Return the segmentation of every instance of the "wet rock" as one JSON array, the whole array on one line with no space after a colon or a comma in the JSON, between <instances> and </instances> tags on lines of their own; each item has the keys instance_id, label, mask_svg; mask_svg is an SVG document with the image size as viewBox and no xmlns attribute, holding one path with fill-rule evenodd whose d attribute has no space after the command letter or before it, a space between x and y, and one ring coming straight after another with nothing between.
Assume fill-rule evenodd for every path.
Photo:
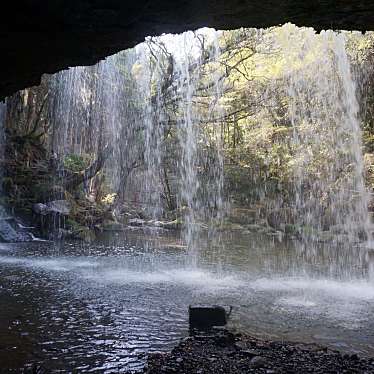
<instances>
[{"instance_id":1,"label":"wet rock","mask_svg":"<svg viewBox=\"0 0 374 374\"><path fill-rule=\"evenodd\" d=\"M66 200L57 200L49 202L47 204L39 203L33 204L32 209L32 211L36 214L42 215L44 216L50 214L48 213L53 213L62 215L66 215L65 216L70 214L71 208L70 203Z\"/></svg>"},{"instance_id":2,"label":"wet rock","mask_svg":"<svg viewBox=\"0 0 374 374\"><path fill-rule=\"evenodd\" d=\"M3 242L13 243L16 242L25 242L32 241L33 239L33 235L28 232L21 229L16 228L12 225L10 221L14 219L11 218L10 220L6 219L2 218L4 219L0 219L0 237Z\"/></svg>"},{"instance_id":3,"label":"wet rock","mask_svg":"<svg viewBox=\"0 0 374 374\"><path fill-rule=\"evenodd\" d=\"M66 216L70 214L71 208L70 203L66 200L56 200L47 203L48 212L57 214L64 215Z\"/></svg>"},{"instance_id":4,"label":"wet rock","mask_svg":"<svg viewBox=\"0 0 374 374\"><path fill-rule=\"evenodd\" d=\"M34 204L32 208L33 214L33 223L38 227L39 233L42 237L47 238L53 239L69 237L71 236L65 232L59 232L59 228L64 226L64 222L68 223L69 219L67 218L71 211L71 206L68 200L55 200L49 202L45 204L41 203ZM68 228L71 228L69 224L67 224Z\"/></svg>"},{"instance_id":5,"label":"wet rock","mask_svg":"<svg viewBox=\"0 0 374 374\"><path fill-rule=\"evenodd\" d=\"M44 215L48 214L48 208L46 204L40 203L35 203L37 204L33 204L32 209L33 212L37 214Z\"/></svg>"},{"instance_id":6,"label":"wet rock","mask_svg":"<svg viewBox=\"0 0 374 374\"><path fill-rule=\"evenodd\" d=\"M32 241L34 237L30 230L35 227L25 226L23 222L18 219L18 218L11 215L8 215L4 207L0 206L0 239L2 242L6 242L10 243L15 242L25 242Z\"/></svg>"}]
</instances>

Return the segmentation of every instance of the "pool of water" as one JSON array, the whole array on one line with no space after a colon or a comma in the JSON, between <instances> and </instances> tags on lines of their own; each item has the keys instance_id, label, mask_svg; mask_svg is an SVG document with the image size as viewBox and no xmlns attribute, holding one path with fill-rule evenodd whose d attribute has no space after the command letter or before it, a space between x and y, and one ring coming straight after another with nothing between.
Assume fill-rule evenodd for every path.
<instances>
[{"instance_id":1,"label":"pool of water","mask_svg":"<svg viewBox=\"0 0 374 374\"><path fill-rule=\"evenodd\" d=\"M120 370L141 370L148 352L169 350L183 337L188 334L188 305L196 303L230 305L234 307L230 323L232 327L260 337L320 343L347 352L374 356L374 282L371 276L370 253L361 247L343 248L320 246L307 248L296 242L282 242L275 237L233 233L224 235L222 246L213 248L208 238L202 241L197 264L191 260L182 242L171 234L131 230L122 234L109 233L94 244L66 243L58 245L46 242L19 244L1 244L0 250L0 360L2 367L17 371L33 364L41 364L51 373L68 371L111 373Z\"/></svg>"}]
</instances>

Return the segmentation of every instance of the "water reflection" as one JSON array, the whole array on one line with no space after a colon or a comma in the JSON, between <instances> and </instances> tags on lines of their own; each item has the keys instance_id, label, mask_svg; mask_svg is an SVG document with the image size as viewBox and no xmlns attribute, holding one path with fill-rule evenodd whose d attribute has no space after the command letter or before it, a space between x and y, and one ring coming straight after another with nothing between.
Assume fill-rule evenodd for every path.
<instances>
[{"instance_id":1,"label":"water reflection","mask_svg":"<svg viewBox=\"0 0 374 374\"><path fill-rule=\"evenodd\" d=\"M318 246L312 256L296 242L280 242L275 238L234 233L225 237L226 250L211 250L208 240L203 244L197 268L190 267L185 248L178 238L168 234L155 237L141 231L131 231L122 235L103 237L94 245L66 243L57 247L45 242L2 246L0 253L0 295L3 307L0 313L0 332L1 338L0 359L4 367L19 368L32 363L42 363L49 371L70 370L108 372L121 369L140 369L144 363L146 352L171 349L179 339L187 334L187 306L192 303L216 303L235 306L231 322L233 326L256 335L284 339L321 342L346 351L374 355L374 324L370 321L374 310L374 285L370 280L368 254L364 249L354 248L350 251L336 247Z\"/></svg>"}]
</instances>

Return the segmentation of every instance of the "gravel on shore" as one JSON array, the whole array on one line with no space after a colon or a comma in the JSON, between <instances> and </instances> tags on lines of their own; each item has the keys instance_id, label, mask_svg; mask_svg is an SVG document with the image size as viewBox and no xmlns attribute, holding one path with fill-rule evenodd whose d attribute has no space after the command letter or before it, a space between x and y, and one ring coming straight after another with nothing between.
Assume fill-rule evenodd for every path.
<instances>
[{"instance_id":1,"label":"gravel on shore","mask_svg":"<svg viewBox=\"0 0 374 374\"><path fill-rule=\"evenodd\" d=\"M336 373L374 373L374 358L361 358L356 355L343 354L315 344L309 344L260 340L246 335L234 333L224 329L206 333L196 334L185 339L169 353L155 353L149 356L148 364L144 372L148 374L164 374L169 373L192 374L213 374L262 373L266 374L293 373L301 374L306 373L319 373L323 374Z\"/></svg>"}]
</instances>

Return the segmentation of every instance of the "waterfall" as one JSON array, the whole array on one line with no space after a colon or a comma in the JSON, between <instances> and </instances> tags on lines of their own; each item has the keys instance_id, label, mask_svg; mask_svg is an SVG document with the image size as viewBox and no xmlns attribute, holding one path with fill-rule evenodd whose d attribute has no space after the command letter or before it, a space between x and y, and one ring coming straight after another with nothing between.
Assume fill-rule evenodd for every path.
<instances>
[{"instance_id":1,"label":"waterfall","mask_svg":"<svg viewBox=\"0 0 374 374\"><path fill-rule=\"evenodd\" d=\"M143 43L136 47L135 50L137 57L136 65L132 67L133 75L136 85L137 95L142 104L142 116L138 119L143 123L144 129L144 153L145 175L142 192L146 197L146 210L153 219L161 218L164 210L162 202L162 174L165 167L163 164L163 154L164 150L163 143L165 125L167 120L164 107L163 92L161 81L163 72L163 67L161 61L156 58L152 59L150 53L152 49L152 41L150 38L147 42Z\"/></svg>"},{"instance_id":2,"label":"waterfall","mask_svg":"<svg viewBox=\"0 0 374 374\"><path fill-rule=\"evenodd\" d=\"M184 237L193 262L195 261L199 250L203 225L207 224L212 238L216 236L217 221L222 219L224 210L223 197L223 153L221 147L221 129L219 125L219 119L223 112L219 104L222 93L222 85L220 81L220 71L215 65L219 60L218 32L211 29L203 29L194 33L190 31L182 34L165 36L160 38L170 53L173 61L173 72L176 78L174 89L178 98L176 122L181 153L177 165L180 177L178 196L178 204L180 209L184 214ZM204 88L201 82L209 87L211 95L211 100L205 103ZM210 46L207 51L202 50L202 39ZM210 77L207 84L206 77Z\"/></svg>"},{"instance_id":3,"label":"waterfall","mask_svg":"<svg viewBox=\"0 0 374 374\"><path fill-rule=\"evenodd\" d=\"M349 59L346 50L346 37L343 32L323 31L318 34L312 29L305 28L301 29L289 23L280 29L276 39L277 47L284 63L283 76L288 104L288 114L293 130L292 145L294 152L295 223L301 228L300 233L304 240L319 240L321 232L334 232L334 242L350 243L370 236L370 224L368 212L369 197L365 186L360 123L358 116L359 109L356 93L357 89L355 79L351 71Z\"/></svg>"},{"instance_id":4,"label":"waterfall","mask_svg":"<svg viewBox=\"0 0 374 374\"><path fill-rule=\"evenodd\" d=\"M288 193L283 195L267 170L253 185L257 189L253 194L257 200L266 200L268 217L271 208L276 215L283 209L283 226L291 224L304 243L323 241L351 244L370 237L371 224L368 213L369 197L365 186L356 77L352 73L346 47L347 33L328 31L318 32L288 24L271 30L241 30L232 37L242 41L247 37L250 43L245 46L250 74L240 82L244 89L234 86L242 73L229 77L236 66L235 55L231 61L224 49L228 47L222 32L211 29L203 29L178 35L166 35L148 38L134 49L118 53L91 67L76 67L45 78L51 91L48 109L52 132L48 142L50 152L57 157L62 174L55 183L62 183L65 173L64 164L69 157L78 155L88 166L96 157L105 161L100 175L85 182L84 193L91 202L101 198L97 186L104 186L107 193L115 196L114 215L120 220L133 208L149 223L157 224L157 220L170 220L183 223L183 236L192 258L196 259L201 241L206 234L215 247L219 240L219 228L227 208L227 200L224 196L224 159L231 150L225 147L224 128L232 122L244 132L263 127L275 132L277 126L290 130L284 141L286 151L291 151L287 166L291 175L284 185ZM262 59L263 64L269 66L269 60L274 59L274 74L262 80L256 76L265 73L255 64ZM261 161L266 168L268 153L273 151L271 137ZM234 167L254 170L250 157ZM239 120L231 113L227 120L227 107L244 115ZM247 178L256 178L256 171ZM261 211L261 220L268 220ZM225 89L233 96L223 95ZM285 232L285 227L273 226ZM246 108L245 98L251 100Z\"/></svg>"},{"instance_id":5,"label":"waterfall","mask_svg":"<svg viewBox=\"0 0 374 374\"><path fill-rule=\"evenodd\" d=\"M220 126L211 126L223 113L219 104L222 89L217 66L211 67L219 59L219 50L217 42L218 32L211 30L203 30L195 33L189 32L179 35L166 35L155 38L149 38L133 50L123 53L134 56L126 62L124 69L129 70L134 87L129 97L137 103L137 108L128 111L124 120L126 128L134 128L135 122L142 135L140 140L143 165L132 175L133 185L142 195L141 199L146 203L145 210L152 219L160 219L167 210L177 210L177 216L181 213L184 224L183 235L192 259L196 259L197 252L201 238L201 228L206 222L211 230L223 216L223 153L220 148L221 136ZM200 95L203 73L213 79L208 86L213 98L202 108L200 101L208 100ZM208 52L202 49L202 38L206 38L206 43L210 46ZM211 71L204 72L204 66L210 64ZM120 143L124 148L123 139ZM210 136L203 131L209 131Z\"/></svg>"},{"instance_id":6,"label":"waterfall","mask_svg":"<svg viewBox=\"0 0 374 374\"><path fill-rule=\"evenodd\" d=\"M91 99L87 86L86 78L87 68L81 67L76 67L61 72L49 77L51 89L53 96L53 102L50 107L51 114L51 118L53 122L53 132L51 142L51 152L62 161L67 154L72 153L78 153L82 152L82 143L84 140L79 135L81 131L87 124L88 106ZM86 110L81 110L86 106Z\"/></svg>"},{"instance_id":7,"label":"waterfall","mask_svg":"<svg viewBox=\"0 0 374 374\"><path fill-rule=\"evenodd\" d=\"M200 227L198 222L201 203L198 198L198 194L200 181L198 177L198 135L200 118L193 105L193 98L196 93L197 83L199 80L199 68L194 72L190 72L190 66L194 57L190 54L193 49L195 40L192 32L182 34L181 42L175 41L181 48L179 58L176 62L178 72L177 91L181 97L178 110L182 113L178 120L179 136L182 153L178 166L180 169L181 178L180 182L179 203L185 213L184 217L185 221L185 237L188 249L194 254L193 259L196 258Z\"/></svg>"},{"instance_id":8,"label":"waterfall","mask_svg":"<svg viewBox=\"0 0 374 374\"><path fill-rule=\"evenodd\" d=\"M179 35L166 35L155 38L148 38L134 49L112 56L92 67L78 67L61 72L50 78L53 92L53 101L51 105L51 119L54 131L51 148L61 164L71 154L85 156L94 153L99 154L108 148L111 153L105 165L104 175L106 183L116 193L118 204L137 204L148 218L155 220L160 219L169 211L175 211L174 218L179 216L184 223L183 236L192 255L196 258L203 227L208 228L211 238L218 238L216 228L222 219L225 206L223 196L223 179L222 122L224 112L220 104L223 84L218 62L220 55L218 40L219 32L211 29L205 29L195 32L189 32ZM124 213L122 207L117 214Z\"/></svg>"}]
</instances>

